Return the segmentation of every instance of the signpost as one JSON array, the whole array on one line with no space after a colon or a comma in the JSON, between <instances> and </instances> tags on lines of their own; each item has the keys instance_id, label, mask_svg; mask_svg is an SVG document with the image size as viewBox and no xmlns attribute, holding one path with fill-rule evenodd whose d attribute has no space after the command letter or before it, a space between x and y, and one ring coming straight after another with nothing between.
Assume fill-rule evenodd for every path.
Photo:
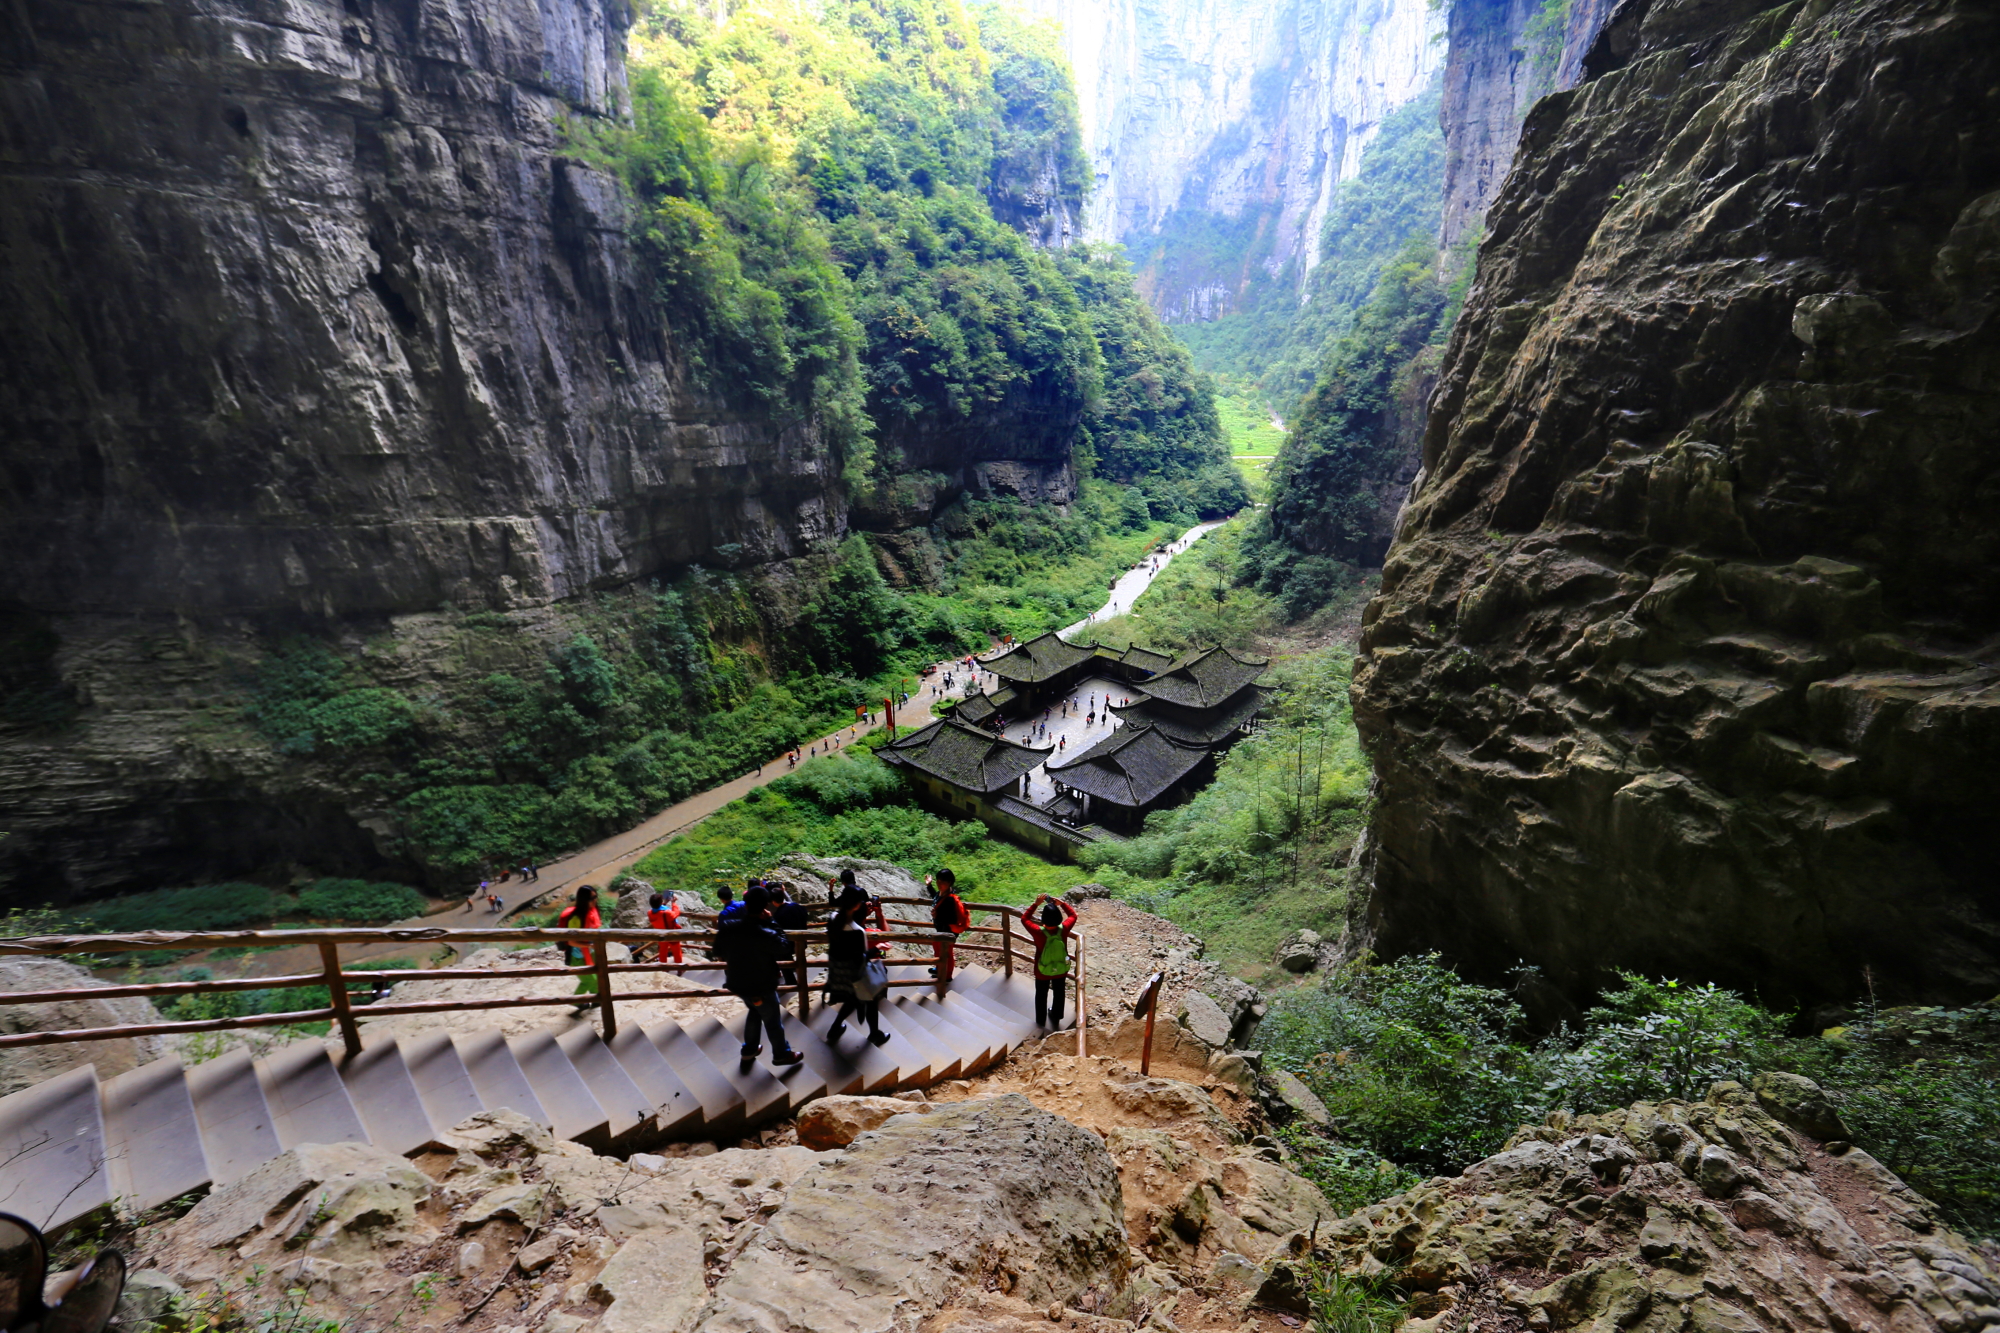
<instances>
[{"instance_id":1,"label":"signpost","mask_svg":"<svg viewBox=\"0 0 2000 1333\"><path fill-rule=\"evenodd\" d=\"M1155 972L1144 984L1134 1004L1133 1013L1135 1018L1143 1016L1146 1021L1142 1050L1142 1076L1150 1076L1150 1054L1153 1037L1158 994L1163 982L1164 972Z\"/></svg>"}]
</instances>

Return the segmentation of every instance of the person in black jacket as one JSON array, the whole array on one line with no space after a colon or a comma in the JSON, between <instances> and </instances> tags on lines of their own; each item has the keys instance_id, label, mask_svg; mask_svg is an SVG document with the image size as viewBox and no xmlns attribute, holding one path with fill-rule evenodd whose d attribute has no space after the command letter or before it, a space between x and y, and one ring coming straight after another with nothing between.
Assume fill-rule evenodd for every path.
<instances>
[{"instance_id":1,"label":"person in black jacket","mask_svg":"<svg viewBox=\"0 0 2000 1333\"><path fill-rule=\"evenodd\" d=\"M783 1027L777 991L781 978L780 963L790 957L789 941L771 925L768 891L760 885L745 892L741 909L735 916L719 922L715 947L725 963L725 987L744 1001L749 1011L740 1054L746 1068L761 1052L761 1030L770 1034L775 1067L800 1064L804 1056L790 1048Z\"/></svg>"},{"instance_id":2,"label":"person in black jacket","mask_svg":"<svg viewBox=\"0 0 2000 1333\"><path fill-rule=\"evenodd\" d=\"M795 888L787 882L771 882L773 923L775 928L790 937L792 933L808 930L811 924L808 909L797 900ZM793 939L791 943L792 975L795 984L804 987L807 982L804 947L803 942Z\"/></svg>"},{"instance_id":3,"label":"person in black jacket","mask_svg":"<svg viewBox=\"0 0 2000 1333\"><path fill-rule=\"evenodd\" d=\"M870 949L864 919L874 901L854 883L851 870L843 872L844 888L827 922L828 960L825 1002L841 1006L825 1037L830 1046L844 1034L848 1018L858 1012L870 1030L869 1040L879 1047L891 1038L880 1025L879 997L862 999L854 987L863 979Z\"/></svg>"}]
</instances>

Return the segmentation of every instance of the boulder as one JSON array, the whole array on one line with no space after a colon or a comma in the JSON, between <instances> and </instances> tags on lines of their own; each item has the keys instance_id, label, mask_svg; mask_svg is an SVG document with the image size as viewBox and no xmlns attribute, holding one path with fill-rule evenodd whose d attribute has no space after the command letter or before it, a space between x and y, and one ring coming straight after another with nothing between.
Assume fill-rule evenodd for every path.
<instances>
[{"instance_id":1,"label":"boulder","mask_svg":"<svg viewBox=\"0 0 2000 1333\"><path fill-rule=\"evenodd\" d=\"M113 1319L113 1324L122 1333L163 1333L186 1326L178 1307L185 1297L183 1288L158 1269L141 1269L128 1273Z\"/></svg>"},{"instance_id":2,"label":"boulder","mask_svg":"<svg viewBox=\"0 0 2000 1333\"><path fill-rule=\"evenodd\" d=\"M1106 886L1094 882L1073 887L1065 892L1063 897L1072 904L1095 899L1107 899L1113 896L1112 891Z\"/></svg>"},{"instance_id":3,"label":"boulder","mask_svg":"<svg viewBox=\"0 0 2000 1333\"><path fill-rule=\"evenodd\" d=\"M87 1064L94 1064L100 1081L172 1053L172 1039L163 1035L12 1048L0 1052L0 1096L7 1095ZM0 1006L0 1035L159 1023L161 1017L150 1001L142 997L99 999L83 997L54 1003ZM59 959L15 956L0 959L0 991L13 992L97 988L109 985L81 967Z\"/></svg>"},{"instance_id":4,"label":"boulder","mask_svg":"<svg viewBox=\"0 0 2000 1333\"><path fill-rule=\"evenodd\" d=\"M229 1249L243 1255L311 1246L313 1256L333 1262L365 1262L377 1247L419 1234L416 1209L430 1194L430 1181L403 1157L368 1144L303 1144L257 1167L241 1179L216 1189L167 1229L169 1244L204 1251Z\"/></svg>"},{"instance_id":5,"label":"boulder","mask_svg":"<svg viewBox=\"0 0 2000 1333\"><path fill-rule=\"evenodd\" d=\"M1228 1051L1218 1051L1210 1058L1209 1073L1220 1081L1234 1085L1246 1094L1254 1095L1258 1086L1258 1071L1257 1062L1251 1058L1255 1053Z\"/></svg>"},{"instance_id":6,"label":"boulder","mask_svg":"<svg viewBox=\"0 0 2000 1333\"><path fill-rule=\"evenodd\" d=\"M751 1330L811 1329L818 1333L890 1333L913 1329L962 1293L990 1283L1034 1304L1069 1304L1088 1289L1123 1290L1129 1263L1117 1165L1098 1136L1012 1094L986 1100L945 1104L929 1114L896 1117L806 1173L716 1288L713 1299L694 1317L704 1333L747 1333Z\"/></svg>"},{"instance_id":7,"label":"boulder","mask_svg":"<svg viewBox=\"0 0 2000 1333\"><path fill-rule=\"evenodd\" d=\"M1161 1018L1155 1022L1152 1047L1152 1058L1155 1065L1170 1063L1199 1070L1205 1068L1211 1052L1209 1047L1184 1026ZM1107 1033L1092 1029L1088 1047L1093 1054L1113 1056L1136 1070L1141 1063L1146 1027L1145 1019L1125 1015Z\"/></svg>"},{"instance_id":8,"label":"boulder","mask_svg":"<svg viewBox=\"0 0 2000 1333\"><path fill-rule=\"evenodd\" d=\"M1752 1088L1760 1105L1776 1119L1791 1128L1819 1140L1844 1140L1850 1136L1831 1100L1815 1082L1799 1075L1776 1071L1765 1071L1752 1080Z\"/></svg>"},{"instance_id":9,"label":"boulder","mask_svg":"<svg viewBox=\"0 0 2000 1333\"><path fill-rule=\"evenodd\" d=\"M1320 966L1321 952L1324 942L1318 933L1309 929L1301 929L1288 936L1279 946L1274 956L1275 964L1288 972L1301 973L1312 971Z\"/></svg>"},{"instance_id":10,"label":"boulder","mask_svg":"<svg viewBox=\"0 0 2000 1333\"><path fill-rule=\"evenodd\" d=\"M843 870L853 869L858 885L872 895L883 897L925 898L922 879L890 862L858 857L818 857L803 853L793 853L783 858L766 876L790 882L801 890L800 901L810 903L827 901L823 891L829 881L837 883ZM815 890L818 896L807 896Z\"/></svg>"},{"instance_id":11,"label":"boulder","mask_svg":"<svg viewBox=\"0 0 2000 1333\"><path fill-rule=\"evenodd\" d=\"M924 1113L932 1109L928 1104L921 1104L895 1097L863 1096L828 1096L810 1103L796 1117L796 1129L800 1145L815 1150L845 1149L859 1135L876 1128L897 1115Z\"/></svg>"},{"instance_id":12,"label":"boulder","mask_svg":"<svg viewBox=\"0 0 2000 1333\"><path fill-rule=\"evenodd\" d=\"M617 882L617 903L606 928L615 929L647 929L651 895L657 891L656 886L647 881L627 876ZM683 890L667 890L668 895L678 902L683 911L706 912L711 910L701 895Z\"/></svg>"},{"instance_id":13,"label":"boulder","mask_svg":"<svg viewBox=\"0 0 2000 1333\"><path fill-rule=\"evenodd\" d=\"M439 1141L448 1148L489 1160L511 1155L537 1155L550 1151L556 1141L552 1132L545 1126L510 1108L478 1112L455 1125Z\"/></svg>"},{"instance_id":14,"label":"boulder","mask_svg":"<svg viewBox=\"0 0 2000 1333\"><path fill-rule=\"evenodd\" d=\"M671 1225L640 1230L627 1239L590 1285L590 1299L609 1306L596 1325L602 1333L677 1333L708 1297L701 1233L686 1226Z\"/></svg>"},{"instance_id":15,"label":"boulder","mask_svg":"<svg viewBox=\"0 0 2000 1333\"><path fill-rule=\"evenodd\" d=\"M1203 992L1194 991L1183 997L1176 1016L1181 1027L1210 1050L1224 1050L1230 1045L1231 1022L1213 999Z\"/></svg>"},{"instance_id":16,"label":"boulder","mask_svg":"<svg viewBox=\"0 0 2000 1333\"><path fill-rule=\"evenodd\" d=\"M1286 1070L1278 1069L1270 1072L1267 1077L1281 1102L1296 1115L1315 1125L1323 1127L1331 1125L1331 1116L1324 1104L1296 1075Z\"/></svg>"}]
</instances>

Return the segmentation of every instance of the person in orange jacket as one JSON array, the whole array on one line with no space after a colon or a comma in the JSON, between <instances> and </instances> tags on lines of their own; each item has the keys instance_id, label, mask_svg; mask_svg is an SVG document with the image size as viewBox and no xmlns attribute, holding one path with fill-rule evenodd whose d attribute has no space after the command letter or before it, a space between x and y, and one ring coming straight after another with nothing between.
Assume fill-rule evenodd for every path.
<instances>
[{"instance_id":1,"label":"person in orange jacket","mask_svg":"<svg viewBox=\"0 0 2000 1333\"><path fill-rule=\"evenodd\" d=\"M941 868L934 878L926 876L926 887L933 896L932 918L936 938L933 944L936 964L930 971L941 981L950 982L954 975L956 937L969 928L971 922L969 911L957 893L954 872L948 868Z\"/></svg>"},{"instance_id":2,"label":"person in orange jacket","mask_svg":"<svg viewBox=\"0 0 2000 1333\"><path fill-rule=\"evenodd\" d=\"M678 900L656 891L651 897L648 915L648 928L665 931L677 931L683 929L682 913ZM679 941L661 941L658 947L657 962L684 963L683 947Z\"/></svg>"}]
</instances>

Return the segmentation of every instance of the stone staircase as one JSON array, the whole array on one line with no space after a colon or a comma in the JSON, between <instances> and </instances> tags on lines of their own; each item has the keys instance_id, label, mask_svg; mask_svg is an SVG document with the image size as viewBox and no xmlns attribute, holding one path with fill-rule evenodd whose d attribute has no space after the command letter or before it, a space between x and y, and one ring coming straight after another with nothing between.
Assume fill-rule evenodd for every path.
<instances>
[{"instance_id":1,"label":"stone staircase","mask_svg":"<svg viewBox=\"0 0 2000 1333\"><path fill-rule=\"evenodd\" d=\"M171 1056L100 1082L89 1064L0 1099L0 1209L53 1229L114 1201L124 1209L146 1209L213 1185L228 1184L301 1142L365 1141L399 1153L413 1153L477 1111L509 1107L594 1150L621 1153L676 1139L729 1139L822 1096L919 1088L977 1072L1043 1032L1033 1021L1033 979L961 964L947 993L901 986L884 997L880 1014L891 1039L877 1048L853 1025L835 1048L824 1041L835 1011L817 1002L806 1022L788 1009L786 1031L805 1063L775 1071L765 1057L744 1070L738 1057L745 1016L621 1026L608 1043L586 1024L508 1036L496 1029L366 1041L358 1055L344 1056L319 1040L298 1041L255 1059L239 1048L197 1066ZM928 979L924 966L891 966L893 979Z\"/></svg>"}]
</instances>

